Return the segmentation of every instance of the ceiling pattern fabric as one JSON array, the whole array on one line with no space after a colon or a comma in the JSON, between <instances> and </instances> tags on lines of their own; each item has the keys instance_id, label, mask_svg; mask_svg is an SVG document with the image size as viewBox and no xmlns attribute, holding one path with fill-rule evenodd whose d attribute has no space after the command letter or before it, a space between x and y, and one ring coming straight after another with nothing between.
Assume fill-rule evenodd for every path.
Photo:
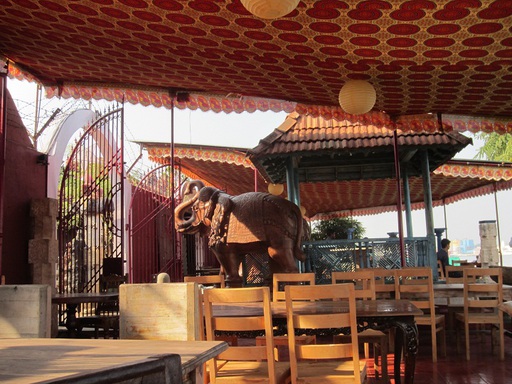
<instances>
[{"instance_id":1,"label":"ceiling pattern fabric","mask_svg":"<svg viewBox=\"0 0 512 384\"><path fill-rule=\"evenodd\" d=\"M395 179L377 179L311 183L300 183L300 199L308 220L324 220L338 217L361 216L396 211L397 192ZM228 148L213 148L175 145L175 161L183 173L192 178L202 180L207 184L223 190L232 195L253 191L268 192L268 183L257 173L255 186L255 168L240 150L232 150ZM512 164L508 163L481 162L467 161L462 162L452 160L435 170L431 175L433 206L440 206L461 200L490 194L496 191L512 189ZM170 164L170 145L151 143L141 143L148 151L151 160L161 164ZM423 198L423 182L421 177L410 177L409 181L412 210L424 209ZM286 187L282 196L286 196Z\"/></svg>"},{"instance_id":2,"label":"ceiling pattern fabric","mask_svg":"<svg viewBox=\"0 0 512 384\"><path fill-rule=\"evenodd\" d=\"M0 55L12 62L11 76L20 77L20 70L44 84L48 94L66 97L97 98L168 107L172 106L171 97L180 91L192 94L189 102L176 102L176 107L229 112L268 110L307 113L328 118L345 115L338 105L338 91L348 79L366 79L375 86L377 93L375 110L384 112L396 122L408 121L414 130L438 128L425 114L442 115L443 128L456 130L512 132L512 0L415 0L411 1L373 0L353 2L338 0L304 0L288 15L276 20L262 20L251 15L238 0L95 0L87 2L60 0L0 0ZM480 120L471 123L469 116L479 116Z\"/></svg>"}]
</instances>

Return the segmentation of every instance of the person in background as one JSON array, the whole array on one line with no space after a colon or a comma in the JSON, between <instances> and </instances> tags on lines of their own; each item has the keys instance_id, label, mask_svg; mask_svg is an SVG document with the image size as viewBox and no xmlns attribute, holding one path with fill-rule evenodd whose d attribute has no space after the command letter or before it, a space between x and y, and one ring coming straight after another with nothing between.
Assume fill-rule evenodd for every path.
<instances>
[{"instance_id":1,"label":"person in background","mask_svg":"<svg viewBox=\"0 0 512 384\"><path fill-rule=\"evenodd\" d=\"M449 258L448 251L450 247L450 240L446 239L442 239L441 242L441 249L438 250L437 255L437 259L441 262L443 270L444 275L446 276L446 265L449 265Z\"/></svg>"}]
</instances>

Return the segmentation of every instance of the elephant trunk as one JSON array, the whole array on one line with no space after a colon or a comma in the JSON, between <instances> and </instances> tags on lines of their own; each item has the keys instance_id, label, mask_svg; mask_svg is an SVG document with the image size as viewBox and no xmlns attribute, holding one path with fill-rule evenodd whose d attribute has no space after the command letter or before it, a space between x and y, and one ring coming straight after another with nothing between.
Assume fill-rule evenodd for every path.
<instances>
[{"instance_id":1,"label":"elephant trunk","mask_svg":"<svg viewBox=\"0 0 512 384\"><path fill-rule=\"evenodd\" d=\"M181 232L192 225L196 221L196 216L192 206L196 201L198 197L199 191L194 196L194 197L190 199L179 204L175 209L175 227L178 232Z\"/></svg>"},{"instance_id":2,"label":"elephant trunk","mask_svg":"<svg viewBox=\"0 0 512 384\"><path fill-rule=\"evenodd\" d=\"M193 180L185 182L182 188L182 196L183 202L175 208L175 227L178 232L184 232L188 228L194 223L196 219L196 215L192 207L198 198L199 192L204 186L203 182L199 180ZM194 194L191 198L187 199L188 196Z\"/></svg>"}]
</instances>

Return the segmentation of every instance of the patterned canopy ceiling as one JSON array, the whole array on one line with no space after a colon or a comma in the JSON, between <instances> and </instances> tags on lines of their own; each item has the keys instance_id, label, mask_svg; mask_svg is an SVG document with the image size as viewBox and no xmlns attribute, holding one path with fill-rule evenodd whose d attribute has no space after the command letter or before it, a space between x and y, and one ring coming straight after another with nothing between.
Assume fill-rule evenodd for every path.
<instances>
[{"instance_id":1,"label":"patterned canopy ceiling","mask_svg":"<svg viewBox=\"0 0 512 384\"><path fill-rule=\"evenodd\" d=\"M311 220L329 219L336 217L369 215L396 210L397 192L395 178L384 178L382 179L325 182L300 183L300 194L301 204L306 210L306 216ZM254 166L241 149L220 148L185 145L175 145L175 160L184 174L194 179L201 179L208 185L212 185L232 195L253 191L268 192L268 185L260 175L255 173ZM496 191L512 189L512 164L490 162L460 161L451 160L431 173L431 182L433 206L439 206L460 200L490 194ZM139 143L147 149L151 160L161 164L170 164L170 145L159 143ZM409 181L412 209L424 209L423 181L421 177L410 177Z\"/></svg>"},{"instance_id":2,"label":"patterned canopy ceiling","mask_svg":"<svg viewBox=\"0 0 512 384\"><path fill-rule=\"evenodd\" d=\"M251 15L238 0L100 0L80 1L58 0L0 0L0 55L9 60L11 76L32 76L46 85L48 94L69 97L124 99L136 103L171 106L171 95L190 93L188 102L180 97L177 106L231 112L273 109L335 117L344 113L338 109L338 92L347 79L366 79L375 86L377 93L376 111L384 112L392 118L407 116L443 115L442 123L458 120L447 129L512 132L512 0L413 0L409 1L383 0L352 1L332 0L302 0L294 11L278 20L263 20ZM466 116L480 116L474 122ZM423 129L420 123L412 129Z\"/></svg>"}]
</instances>

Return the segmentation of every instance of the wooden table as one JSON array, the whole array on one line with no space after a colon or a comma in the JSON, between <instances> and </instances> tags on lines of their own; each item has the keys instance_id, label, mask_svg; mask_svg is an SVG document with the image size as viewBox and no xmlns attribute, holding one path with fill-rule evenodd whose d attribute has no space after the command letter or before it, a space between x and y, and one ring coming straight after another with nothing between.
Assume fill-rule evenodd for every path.
<instances>
[{"instance_id":1,"label":"wooden table","mask_svg":"<svg viewBox=\"0 0 512 384\"><path fill-rule=\"evenodd\" d=\"M435 283L434 286L434 294L435 298L449 298L458 297L462 298L463 296L464 285L461 283L449 283L451 284ZM503 285L503 299L506 301L512 300L512 285ZM483 295L486 293L482 293Z\"/></svg>"},{"instance_id":2,"label":"wooden table","mask_svg":"<svg viewBox=\"0 0 512 384\"><path fill-rule=\"evenodd\" d=\"M423 313L409 301L403 300L357 300L357 311L358 329L363 330L369 328L386 331L392 328L397 328L395 343L395 369L395 383L400 383L400 363L403 348L405 371L404 382L408 384L413 383L416 357L418 346L418 332L414 317ZM297 313L323 313L348 312L348 303L344 301L316 301L314 302L303 302L294 304ZM214 305L214 316L249 316L260 315L262 310L258 305L246 304ZM284 329L282 333L286 333L286 307L285 302L272 302L272 311L274 326ZM333 334L338 334L341 330L332 330Z\"/></svg>"},{"instance_id":3,"label":"wooden table","mask_svg":"<svg viewBox=\"0 0 512 384\"><path fill-rule=\"evenodd\" d=\"M67 316L66 321L66 327L70 333L71 336L75 336L78 333L80 325L76 315L78 306L84 303L105 303L119 301L119 294L116 292L102 292L98 293L92 292L83 292L81 293L69 293L57 294L52 296L52 304L62 304L66 305L66 312Z\"/></svg>"},{"instance_id":4,"label":"wooden table","mask_svg":"<svg viewBox=\"0 0 512 384\"><path fill-rule=\"evenodd\" d=\"M0 339L0 382L4 384L39 383L71 383L75 384L96 383L135 383L146 380L171 384L180 384L184 382L196 382L196 376L201 377L203 364L229 347L226 342L188 341L77 339L47 338L35 338L33 339ZM195 375L198 370L201 375Z\"/></svg>"}]
</instances>

